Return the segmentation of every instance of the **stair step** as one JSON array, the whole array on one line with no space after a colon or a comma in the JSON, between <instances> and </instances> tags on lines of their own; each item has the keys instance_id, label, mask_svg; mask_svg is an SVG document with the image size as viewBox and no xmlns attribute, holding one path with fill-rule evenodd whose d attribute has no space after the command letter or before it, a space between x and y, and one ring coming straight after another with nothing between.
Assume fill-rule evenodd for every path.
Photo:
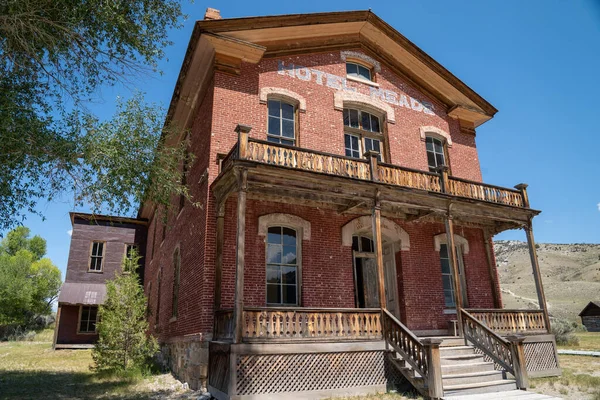
<instances>
[{"instance_id":1,"label":"stair step","mask_svg":"<svg viewBox=\"0 0 600 400\"><path fill-rule=\"evenodd\" d=\"M461 364L465 364L479 362L483 362L483 355L479 354L473 354L451 355L441 355L441 364L444 365Z\"/></svg>"},{"instance_id":2,"label":"stair step","mask_svg":"<svg viewBox=\"0 0 600 400\"><path fill-rule=\"evenodd\" d=\"M457 374L452 374L442 375L443 383L444 387L474 383L497 381L502 380L504 375L502 371L497 371L494 370L490 371L480 371L467 373Z\"/></svg>"},{"instance_id":3,"label":"stair step","mask_svg":"<svg viewBox=\"0 0 600 400\"><path fill-rule=\"evenodd\" d=\"M514 380L504 379L495 381L474 383L469 384L453 385L444 386L444 393L446 396L456 394L458 395L488 393L501 392L513 390L516 390L516 384Z\"/></svg>"},{"instance_id":4,"label":"stair step","mask_svg":"<svg viewBox=\"0 0 600 400\"><path fill-rule=\"evenodd\" d=\"M460 355L475 354L475 351L473 347L469 346L449 346L447 347L440 347L440 353L442 357L446 356L455 355Z\"/></svg>"},{"instance_id":5,"label":"stair step","mask_svg":"<svg viewBox=\"0 0 600 400\"><path fill-rule=\"evenodd\" d=\"M558 398L541 394L519 390L513 390L511 391L499 392L495 393L459 395L444 396L443 399L448 400L561 400Z\"/></svg>"},{"instance_id":6,"label":"stair step","mask_svg":"<svg viewBox=\"0 0 600 400\"><path fill-rule=\"evenodd\" d=\"M494 363L490 362L476 362L472 363L449 364L441 366L442 370L442 376L450 374L463 374L475 372L492 371L494 370Z\"/></svg>"}]
</instances>

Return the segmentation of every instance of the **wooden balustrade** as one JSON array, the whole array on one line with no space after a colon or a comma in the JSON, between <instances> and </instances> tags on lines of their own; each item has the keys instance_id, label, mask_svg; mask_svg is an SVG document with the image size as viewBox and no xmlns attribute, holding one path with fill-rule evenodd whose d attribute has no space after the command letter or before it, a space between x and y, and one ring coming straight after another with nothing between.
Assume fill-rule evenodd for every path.
<instances>
[{"instance_id":1,"label":"wooden balustrade","mask_svg":"<svg viewBox=\"0 0 600 400\"><path fill-rule=\"evenodd\" d=\"M547 333L548 331L545 321L543 310L519 310L497 309L469 309L468 311L471 315L490 329L497 333L504 335L518 333L532 334Z\"/></svg>"},{"instance_id":2,"label":"wooden balustrade","mask_svg":"<svg viewBox=\"0 0 600 400\"><path fill-rule=\"evenodd\" d=\"M514 375L513 361L510 342L501 337L479 321L473 316L465 310L461 310L462 314L463 332L465 338L491 358L494 362L502 367L508 372Z\"/></svg>"},{"instance_id":3,"label":"wooden balustrade","mask_svg":"<svg viewBox=\"0 0 600 400\"><path fill-rule=\"evenodd\" d=\"M230 167L233 163L238 157L238 150L239 146L237 142L226 156L225 156L221 162L220 171L225 171L230 168Z\"/></svg>"},{"instance_id":4,"label":"wooden balustrade","mask_svg":"<svg viewBox=\"0 0 600 400\"><path fill-rule=\"evenodd\" d=\"M216 340L229 340L233 339L234 326L233 315L233 310L218 310L215 312L214 331L214 336Z\"/></svg>"},{"instance_id":5,"label":"wooden balustrade","mask_svg":"<svg viewBox=\"0 0 600 400\"><path fill-rule=\"evenodd\" d=\"M380 309L318 309L296 308L245 308L243 316L243 340L248 342L255 341L317 340L355 340L382 339L381 314Z\"/></svg>"},{"instance_id":6,"label":"wooden balustrade","mask_svg":"<svg viewBox=\"0 0 600 400\"><path fill-rule=\"evenodd\" d=\"M413 367L422 377L427 378L429 367L428 362L427 353L425 348L417 336L416 336L405 326L390 313L384 309L383 316L383 323L385 335L385 339L392 348L401 355L403 359Z\"/></svg>"},{"instance_id":7,"label":"wooden balustrade","mask_svg":"<svg viewBox=\"0 0 600 400\"><path fill-rule=\"evenodd\" d=\"M452 195L507 205L519 207L524 207L524 203L521 191L489 185L457 178L449 177L448 180L448 184L447 193Z\"/></svg>"},{"instance_id":8,"label":"wooden balustrade","mask_svg":"<svg viewBox=\"0 0 600 400\"><path fill-rule=\"evenodd\" d=\"M378 167L378 174L379 181L383 183L437 192L441 192L440 178L438 174L412 170L391 165L379 164Z\"/></svg>"}]
</instances>

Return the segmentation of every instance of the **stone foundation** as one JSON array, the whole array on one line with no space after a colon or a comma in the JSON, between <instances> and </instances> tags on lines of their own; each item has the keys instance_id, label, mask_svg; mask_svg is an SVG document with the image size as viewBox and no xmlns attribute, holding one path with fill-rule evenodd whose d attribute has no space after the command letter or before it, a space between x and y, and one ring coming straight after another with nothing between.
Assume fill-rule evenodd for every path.
<instances>
[{"instance_id":1,"label":"stone foundation","mask_svg":"<svg viewBox=\"0 0 600 400\"><path fill-rule=\"evenodd\" d=\"M208 361L209 351L208 346L210 338L205 335L199 334L180 337L171 338L166 342L160 344L159 363L165 368L170 370L177 379L184 383L187 383L191 389L206 391L207 387L208 369Z\"/></svg>"}]
</instances>

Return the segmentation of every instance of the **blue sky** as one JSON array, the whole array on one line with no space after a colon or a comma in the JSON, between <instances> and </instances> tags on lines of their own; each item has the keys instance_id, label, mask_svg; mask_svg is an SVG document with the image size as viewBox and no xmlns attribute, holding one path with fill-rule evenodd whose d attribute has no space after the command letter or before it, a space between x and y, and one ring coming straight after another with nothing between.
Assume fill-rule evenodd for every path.
<instances>
[{"instance_id":1,"label":"blue sky","mask_svg":"<svg viewBox=\"0 0 600 400\"><path fill-rule=\"evenodd\" d=\"M534 233L538 242L570 243L577 242L600 243L600 129L598 123L600 116L598 94L600 90L600 0L543 0L449 1L445 0L411 1L348 1L260 2L212 0L208 2L183 3L189 18L182 29L169 33L174 45L167 49L167 59L160 65L165 74L141 79L137 88L147 93L148 100L168 105L195 20L202 18L207 6L220 9L223 17L234 17L296 13L371 9L494 105L499 111L495 118L477 129L477 141L484 182L509 187L521 182L528 183L531 206L544 212L534 220ZM45 221L32 215L24 222L35 234L39 234L48 240L48 255L64 273L68 256L70 222L67 214L72 208L72 202L67 196L59 201L38 205L46 217ZM101 116L110 116L114 110L114 100L117 95L129 96L128 89L104 88L91 108ZM523 231L511 231L498 235L497 239L526 239Z\"/></svg>"}]
</instances>

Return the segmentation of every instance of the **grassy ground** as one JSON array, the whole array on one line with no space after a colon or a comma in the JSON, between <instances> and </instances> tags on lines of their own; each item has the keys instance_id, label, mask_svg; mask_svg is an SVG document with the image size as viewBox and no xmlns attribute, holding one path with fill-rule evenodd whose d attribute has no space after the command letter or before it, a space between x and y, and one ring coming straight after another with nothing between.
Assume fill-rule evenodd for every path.
<instances>
[{"instance_id":1,"label":"grassy ground","mask_svg":"<svg viewBox=\"0 0 600 400\"><path fill-rule=\"evenodd\" d=\"M561 377L539 378L530 380L531 384L531 390L537 392L564 398L570 400L600 400L600 358L584 356L576 356L560 355L559 360L563 373Z\"/></svg>"},{"instance_id":2,"label":"grassy ground","mask_svg":"<svg viewBox=\"0 0 600 400\"><path fill-rule=\"evenodd\" d=\"M580 350L599 351L600 353L600 332L582 332L580 333L576 333L576 335L579 339L579 345L569 346L559 346L560 349L576 350Z\"/></svg>"},{"instance_id":3,"label":"grassy ground","mask_svg":"<svg viewBox=\"0 0 600 400\"><path fill-rule=\"evenodd\" d=\"M146 377L133 377L126 379L100 377L89 370L92 363L91 350L61 350L55 351L51 350L52 331L44 331L30 342L10 342L0 343L0 398L8 400L17 399L38 399L43 398L64 400L79 399L120 399L124 400L145 399L168 399L175 400L194 399L198 397L198 393L182 389L182 385L169 374L165 374Z\"/></svg>"}]
</instances>

